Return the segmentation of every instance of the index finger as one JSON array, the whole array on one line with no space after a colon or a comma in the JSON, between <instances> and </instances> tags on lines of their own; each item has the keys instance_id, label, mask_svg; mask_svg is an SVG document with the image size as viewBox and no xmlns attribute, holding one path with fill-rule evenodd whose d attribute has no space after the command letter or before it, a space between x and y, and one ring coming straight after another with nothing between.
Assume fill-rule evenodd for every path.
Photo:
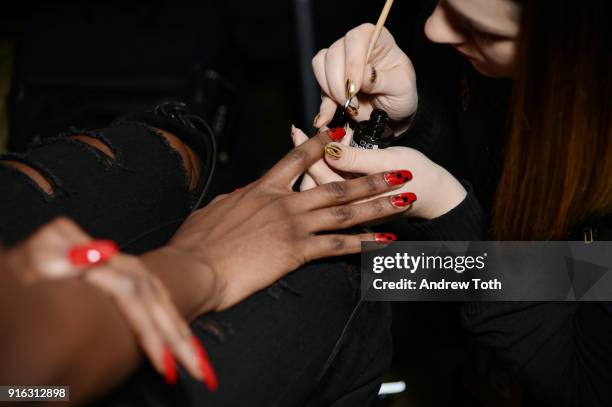
<instances>
[{"instance_id":1,"label":"index finger","mask_svg":"<svg viewBox=\"0 0 612 407\"><path fill-rule=\"evenodd\" d=\"M363 82L364 70L367 64L366 57L370 40L375 28L374 24L367 23L359 26L346 33L344 42L345 48L345 66L347 79L349 79L355 84L357 92L360 90Z\"/></svg>"},{"instance_id":2,"label":"index finger","mask_svg":"<svg viewBox=\"0 0 612 407\"><path fill-rule=\"evenodd\" d=\"M284 156L278 163L274 165L262 179L263 183L272 185L283 188L291 188L291 181L303 173L317 161L323 157L325 146L332 141L329 129L318 133L307 141L296 147Z\"/></svg>"}]
</instances>

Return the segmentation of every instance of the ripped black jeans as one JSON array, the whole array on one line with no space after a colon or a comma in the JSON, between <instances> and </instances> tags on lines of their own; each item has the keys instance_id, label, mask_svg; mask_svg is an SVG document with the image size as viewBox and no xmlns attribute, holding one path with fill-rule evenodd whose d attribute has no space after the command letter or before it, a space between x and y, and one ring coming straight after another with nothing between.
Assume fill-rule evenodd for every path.
<instances>
[{"instance_id":1,"label":"ripped black jeans","mask_svg":"<svg viewBox=\"0 0 612 407\"><path fill-rule=\"evenodd\" d=\"M119 389L98 402L102 405L169 406L302 406L363 406L372 404L391 358L390 311L387 304L359 302L359 275L355 259L346 258L339 261L312 263L291 274L274 285L224 312L205 314L192 323L193 331L205 344L219 377L219 390L213 394L181 371L179 384L171 389L147 363ZM138 254L165 244L192 209L202 186L190 191L181 157L153 127L171 131L203 157L202 149L190 137L190 130L181 130L176 124L141 115L122 119L104 129L86 132L75 130L34 145L25 154L1 156L0 162L15 161L29 168L46 181L46 189L17 165L0 165L0 235L5 244L13 244L56 216L65 215L76 221L94 237L114 239L126 251ZM77 135L91 137L103 143L102 150L80 140Z\"/></svg>"}]
</instances>

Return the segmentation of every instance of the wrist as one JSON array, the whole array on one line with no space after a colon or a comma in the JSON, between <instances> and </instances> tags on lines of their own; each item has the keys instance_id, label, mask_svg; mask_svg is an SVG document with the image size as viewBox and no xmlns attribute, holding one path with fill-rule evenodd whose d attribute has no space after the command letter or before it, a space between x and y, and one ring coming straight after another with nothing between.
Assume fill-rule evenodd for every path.
<instances>
[{"instance_id":1,"label":"wrist","mask_svg":"<svg viewBox=\"0 0 612 407\"><path fill-rule=\"evenodd\" d=\"M441 175L441 187L440 189L441 195L434 215L431 219L439 217L449 212L460 204L465 199L467 192L460 182L444 168L440 167Z\"/></svg>"},{"instance_id":2,"label":"wrist","mask_svg":"<svg viewBox=\"0 0 612 407\"><path fill-rule=\"evenodd\" d=\"M437 174L432 179L432 191L436 191L430 198L431 203L427 203L419 215L422 219L431 220L441 217L455 208L465 199L467 192L461 183L445 169L443 167L436 165L437 168L433 171Z\"/></svg>"},{"instance_id":3,"label":"wrist","mask_svg":"<svg viewBox=\"0 0 612 407\"><path fill-rule=\"evenodd\" d=\"M218 274L214 272L213 268L204 261L179 248L168 245L139 256L150 271L154 273L162 282L170 293L173 301L183 316L191 321L202 314L218 309L221 303L225 286Z\"/></svg>"}]
</instances>

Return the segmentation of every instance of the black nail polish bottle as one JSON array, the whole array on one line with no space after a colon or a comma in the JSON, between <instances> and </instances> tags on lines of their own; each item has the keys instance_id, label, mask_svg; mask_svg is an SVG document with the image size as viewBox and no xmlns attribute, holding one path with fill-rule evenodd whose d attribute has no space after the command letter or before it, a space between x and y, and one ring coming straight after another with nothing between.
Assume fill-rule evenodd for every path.
<instances>
[{"instance_id":1,"label":"black nail polish bottle","mask_svg":"<svg viewBox=\"0 0 612 407\"><path fill-rule=\"evenodd\" d=\"M371 113L370 120L360 122L355 126L351 146L366 149L379 149L389 147L392 143L394 139L394 132L388 125L389 118L387 113L384 110L376 109Z\"/></svg>"}]
</instances>

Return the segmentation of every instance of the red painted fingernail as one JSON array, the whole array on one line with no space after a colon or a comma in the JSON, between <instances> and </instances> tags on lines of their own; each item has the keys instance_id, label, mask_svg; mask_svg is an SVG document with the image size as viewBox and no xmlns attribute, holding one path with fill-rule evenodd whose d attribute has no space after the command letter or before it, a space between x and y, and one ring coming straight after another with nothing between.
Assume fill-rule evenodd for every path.
<instances>
[{"instance_id":1,"label":"red painted fingernail","mask_svg":"<svg viewBox=\"0 0 612 407\"><path fill-rule=\"evenodd\" d=\"M216 391L218 387L218 381L213 367L209 359L206 351L204 347L200 341L194 336L192 339L193 345L196 349L197 356L204 380L205 383L209 391Z\"/></svg>"},{"instance_id":2,"label":"red painted fingernail","mask_svg":"<svg viewBox=\"0 0 612 407\"><path fill-rule=\"evenodd\" d=\"M338 142L344 138L346 134L346 132L344 128L338 127L329 130L330 137L333 141Z\"/></svg>"},{"instance_id":3,"label":"red painted fingernail","mask_svg":"<svg viewBox=\"0 0 612 407\"><path fill-rule=\"evenodd\" d=\"M398 207L400 208L405 207L410 205L417 200L417 198L415 194L410 192L408 193L404 193L392 196L390 199L393 206Z\"/></svg>"},{"instance_id":4,"label":"red painted fingernail","mask_svg":"<svg viewBox=\"0 0 612 407\"><path fill-rule=\"evenodd\" d=\"M108 240L95 240L90 243L82 245L75 246L70 249L68 253L68 258L71 264L77 266L92 265L106 262L115 254L119 251L117 244L115 242Z\"/></svg>"},{"instance_id":5,"label":"red painted fingernail","mask_svg":"<svg viewBox=\"0 0 612 407\"><path fill-rule=\"evenodd\" d=\"M376 242L382 243L386 243L397 240L397 236L391 233L377 233L376 232L375 237Z\"/></svg>"},{"instance_id":6,"label":"red painted fingernail","mask_svg":"<svg viewBox=\"0 0 612 407\"><path fill-rule=\"evenodd\" d=\"M164 374L165 378L167 384L174 385L177 383L178 377L176 365L174 358L168 345L165 345L163 352Z\"/></svg>"},{"instance_id":7,"label":"red painted fingernail","mask_svg":"<svg viewBox=\"0 0 612 407\"><path fill-rule=\"evenodd\" d=\"M395 171L385 173L384 176L385 181L388 185L393 186L403 184L411 180L413 176L411 172L407 170L401 170Z\"/></svg>"}]
</instances>

